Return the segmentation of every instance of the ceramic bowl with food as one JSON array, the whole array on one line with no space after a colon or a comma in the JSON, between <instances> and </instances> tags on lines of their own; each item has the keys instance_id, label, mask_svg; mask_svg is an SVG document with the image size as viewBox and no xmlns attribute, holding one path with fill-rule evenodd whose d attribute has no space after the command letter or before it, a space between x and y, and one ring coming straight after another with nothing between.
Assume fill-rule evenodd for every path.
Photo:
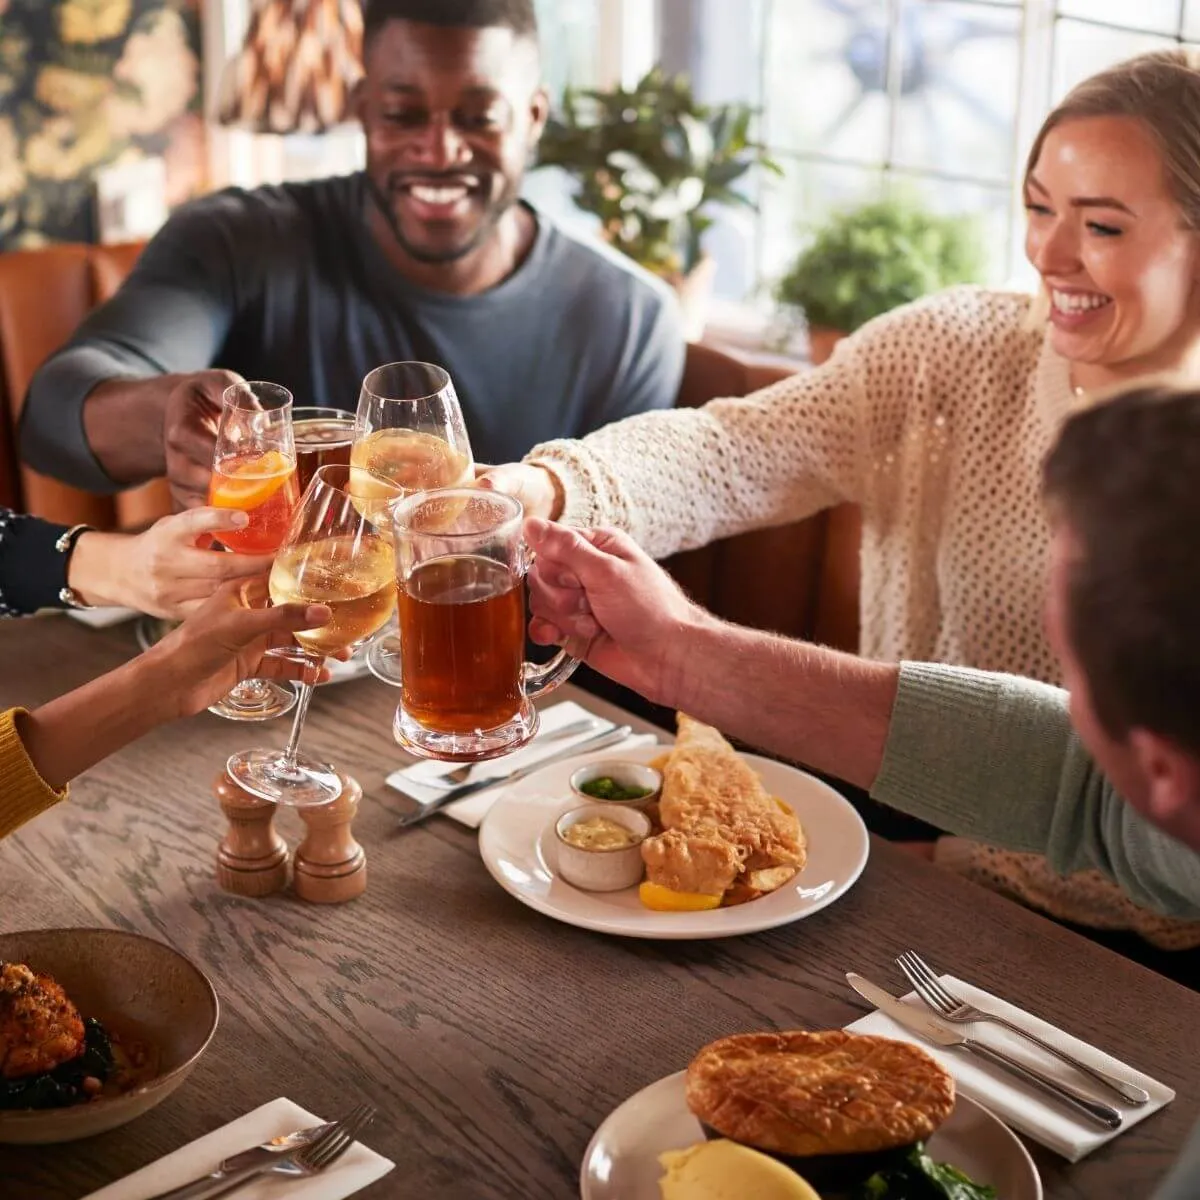
<instances>
[{"instance_id":1,"label":"ceramic bowl with food","mask_svg":"<svg viewBox=\"0 0 1200 1200\"><path fill-rule=\"evenodd\" d=\"M655 767L635 762L618 760L600 760L579 768L570 776L569 785L574 796L582 803L610 803L645 811L659 801L663 784L663 776Z\"/></svg>"},{"instance_id":2,"label":"ceramic bowl with food","mask_svg":"<svg viewBox=\"0 0 1200 1200\"><path fill-rule=\"evenodd\" d=\"M589 803L571 809L560 816L555 823L558 874L567 882L583 890L599 892L622 890L639 884L644 872L641 845L651 832L651 822L645 814L634 808L615 804Z\"/></svg>"},{"instance_id":3,"label":"ceramic bowl with food","mask_svg":"<svg viewBox=\"0 0 1200 1200\"><path fill-rule=\"evenodd\" d=\"M159 941L133 933L101 929L57 929L0 934L0 969L8 989L0 994L0 1086L7 1106L0 1108L0 1144L39 1144L71 1141L115 1129L155 1107L185 1081L208 1045L217 1026L219 1008L216 993L204 973L181 954ZM85 1057L110 1048L115 1057L107 1074L78 1068ZM22 1040L22 1027L29 1024L31 1010L35 1020L54 1037ZM39 1065L31 1056L30 1041L58 1049ZM81 1018L87 1025L82 1054L71 1056ZM32 1102L63 1106L30 1108Z\"/></svg>"}]
</instances>

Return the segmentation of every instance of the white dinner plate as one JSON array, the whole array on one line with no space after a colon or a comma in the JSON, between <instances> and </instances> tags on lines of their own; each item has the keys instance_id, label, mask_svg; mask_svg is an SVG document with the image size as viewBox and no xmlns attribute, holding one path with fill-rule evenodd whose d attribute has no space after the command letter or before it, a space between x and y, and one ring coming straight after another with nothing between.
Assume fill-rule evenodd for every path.
<instances>
[{"instance_id":1,"label":"white dinner plate","mask_svg":"<svg viewBox=\"0 0 1200 1200\"><path fill-rule=\"evenodd\" d=\"M660 1200L659 1180L663 1173L657 1155L669 1150L682 1149L705 1139L699 1123L686 1106L684 1071L654 1082L625 1101L604 1120L590 1141L580 1169L581 1200ZM980 1105L959 1093L951 1116L925 1144L935 1161L952 1163L979 1184L992 1184L1001 1200L1043 1200L1039 1173L1023 1144L1001 1121Z\"/></svg>"},{"instance_id":2,"label":"white dinner plate","mask_svg":"<svg viewBox=\"0 0 1200 1200\"><path fill-rule=\"evenodd\" d=\"M749 903L702 912L668 913L650 911L639 902L636 888L610 893L585 892L555 876L553 822L564 810L577 804L567 784L571 774L583 763L614 758L648 763L670 749L661 743L624 752L605 750L548 766L506 789L487 813L480 830L480 850L485 865L502 887L531 908L564 922L607 934L656 939L703 939L752 933L783 925L819 912L847 891L858 878L867 860L869 845L866 828L854 808L837 792L801 770L755 755L742 755L761 776L766 789L789 805L798 816L808 840L808 863L789 885Z\"/></svg>"}]
</instances>

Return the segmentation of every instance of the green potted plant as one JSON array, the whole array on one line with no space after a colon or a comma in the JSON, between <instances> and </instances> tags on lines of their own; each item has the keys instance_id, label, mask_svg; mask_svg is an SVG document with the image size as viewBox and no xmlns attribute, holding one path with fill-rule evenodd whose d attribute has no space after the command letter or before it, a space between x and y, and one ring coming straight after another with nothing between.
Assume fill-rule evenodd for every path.
<instances>
[{"instance_id":1,"label":"green potted plant","mask_svg":"<svg viewBox=\"0 0 1200 1200\"><path fill-rule=\"evenodd\" d=\"M982 272L981 245L972 219L931 213L908 197L879 200L835 214L820 228L776 287L776 297L791 321L802 318L808 329L811 361L818 363L827 358L837 340L884 312L951 284L978 281Z\"/></svg>"},{"instance_id":2,"label":"green potted plant","mask_svg":"<svg viewBox=\"0 0 1200 1200\"><path fill-rule=\"evenodd\" d=\"M755 110L742 104L711 106L698 103L685 76L669 76L657 66L632 87L607 90L565 89L559 112L550 118L540 144L538 165L561 167L578 182L575 204L599 217L604 237L615 247L677 287L695 334L712 272L701 246L702 235L712 222L711 210L718 205L753 207L753 202L732 185L757 164L778 171L762 147L749 138Z\"/></svg>"}]
</instances>

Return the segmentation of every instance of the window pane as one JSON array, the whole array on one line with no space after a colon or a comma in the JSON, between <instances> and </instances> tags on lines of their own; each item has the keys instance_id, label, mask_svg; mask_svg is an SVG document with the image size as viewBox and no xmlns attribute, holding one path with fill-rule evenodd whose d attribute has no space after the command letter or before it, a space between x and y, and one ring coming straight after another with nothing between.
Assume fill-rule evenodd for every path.
<instances>
[{"instance_id":1,"label":"window pane","mask_svg":"<svg viewBox=\"0 0 1200 1200\"><path fill-rule=\"evenodd\" d=\"M1178 34L1180 17L1180 0L1059 0L1058 11L1060 15L1077 17L1106 22L1134 29L1174 36Z\"/></svg>"},{"instance_id":2,"label":"window pane","mask_svg":"<svg viewBox=\"0 0 1200 1200\"><path fill-rule=\"evenodd\" d=\"M905 167L920 167L1003 182L1011 168L1019 70L1020 12L968 4L905 0L900 15L900 47L893 161Z\"/></svg>"},{"instance_id":3,"label":"window pane","mask_svg":"<svg viewBox=\"0 0 1200 1200\"><path fill-rule=\"evenodd\" d=\"M1184 31L1184 37L1200 40L1200 0L1186 0Z\"/></svg>"},{"instance_id":4,"label":"window pane","mask_svg":"<svg viewBox=\"0 0 1200 1200\"><path fill-rule=\"evenodd\" d=\"M1171 48L1177 45L1176 40L1144 34L1131 34L1070 20L1056 22L1055 33L1053 98L1056 102L1074 85L1102 69L1146 51Z\"/></svg>"},{"instance_id":5,"label":"window pane","mask_svg":"<svg viewBox=\"0 0 1200 1200\"><path fill-rule=\"evenodd\" d=\"M765 38L765 83L766 137L773 147L804 152L818 151L832 156L866 163L881 162L886 156L888 128L886 81L889 42L886 4L874 2L854 4L836 0L789 0L771 5L771 17Z\"/></svg>"},{"instance_id":6,"label":"window pane","mask_svg":"<svg viewBox=\"0 0 1200 1200\"><path fill-rule=\"evenodd\" d=\"M557 103L567 81L578 87L593 87L598 83L600 34L600 0L535 0L542 51L542 72L553 103Z\"/></svg>"}]
</instances>

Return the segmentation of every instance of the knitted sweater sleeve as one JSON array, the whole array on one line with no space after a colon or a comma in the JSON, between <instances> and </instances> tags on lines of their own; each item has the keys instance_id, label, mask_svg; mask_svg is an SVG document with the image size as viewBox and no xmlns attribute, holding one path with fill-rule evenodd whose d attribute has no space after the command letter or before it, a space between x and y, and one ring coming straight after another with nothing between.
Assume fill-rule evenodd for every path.
<instances>
[{"instance_id":1,"label":"knitted sweater sleeve","mask_svg":"<svg viewBox=\"0 0 1200 1200\"><path fill-rule=\"evenodd\" d=\"M25 710L14 709L0 712L0 840L29 820L67 797L67 790L56 791L43 780L30 758L20 737L16 722Z\"/></svg>"},{"instance_id":2,"label":"knitted sweater sleeve","mask_svg":"<svg viewBox=\"0 0 1200 1200\"><path fill-rule=\"evenodd\" d=\"M1097 768L1071 728L1065 691L1028 680L948 666L904 663L882 766L871 791L874 798L959 834L1015 850L1042 852L1058 874L1094 868L1116 882L1135 903L1168 916L1200 919L1200 856L1151 824L1119 796Z\"/></svg>"},{"instance_id":3,"label":"knitted sweater sleeve","mask_svg":"<svg viewBox=\"0 0 1200 1200\"><path fill-rule=\"evenodd\" d=\"M565 501L563 521L572 525L617 527L629 533L653 556L662 557L749 529L787 523L845 500L861 500L868 450L866 407L903 397L867 396L866 381L870 360L898 338L905 309L875 321L841 343L826 365L785 379L749 397L712 400L700 409L680 409L640 414L601 429L579 441L557 440L536 446L525 461L548 467L562 482Z\"/></svg>"}]
</instances>

